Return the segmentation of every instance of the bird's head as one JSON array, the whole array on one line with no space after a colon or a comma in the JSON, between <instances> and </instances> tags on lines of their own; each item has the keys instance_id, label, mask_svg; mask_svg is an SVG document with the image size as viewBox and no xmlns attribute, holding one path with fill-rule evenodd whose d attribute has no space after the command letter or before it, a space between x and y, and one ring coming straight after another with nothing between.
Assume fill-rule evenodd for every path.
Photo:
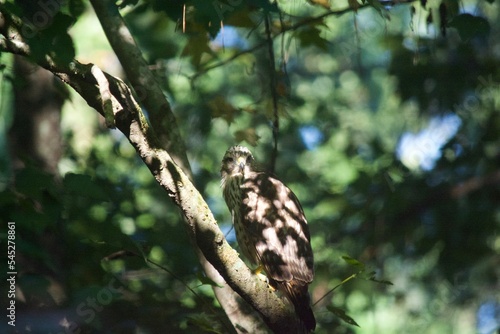
<instances>
[{"instance_id":1,"label":"bird's head","mask_svg":"<svg viewBox=\"0 0 500 334\"><path fill-rule=\"evenodd\" d=\"M221 175L224 180L227 177L241 177L245 175L252 171L255 163L253 156L249 149L243 146L231 146L226 152L222 161L221 170Z\"/></svg>"}]
</instances>

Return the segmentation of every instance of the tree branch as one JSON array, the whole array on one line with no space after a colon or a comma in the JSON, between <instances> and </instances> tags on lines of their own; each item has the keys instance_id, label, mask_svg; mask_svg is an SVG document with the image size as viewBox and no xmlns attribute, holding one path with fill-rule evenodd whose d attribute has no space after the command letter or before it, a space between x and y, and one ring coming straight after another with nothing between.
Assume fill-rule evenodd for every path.
<instances>
[{"instance_id":1,"label":"tree branch","mask_svg":"<svg viewBox=\"0 0 500 334\"><path fill-rule=\"evenodd\" d=\"M264 19L265 21L265 26L266 38L268 49L270 77L270 91L272 100L273 112L272 128L273 140L273 150L271 156L270 172L274 173L276 161L278 153L278 145L279 125L278 100L277 91L276 68L274 50L274 40L271 33L270 22L271 19L270 14L266 14Z\"/></svg>"},{"instance_id":2,"label":"tree branch","mask_svg":"<svg viewBox=\"0 0 500 334\"><path fill-rule=\"evenodd\" d=\"M181 166L185 174L192 180L191 172L187 158L185 146L179 131L174 114L159 84L151 72L135 41L113 1L105 0L91 0L92 5L100 21L109 42L120 61L138 97L148 111L150 122L163 148L171 154L176 162L181 162ZM233 324L239 323L249 331L258 332L259 324L262 326L260 319L248 306L241 302L241 298L228 286L223 278L219 273L205 257L191 232L190 234L194 248L206 275L220 287L214 287L214 292L219 302ZM192 223L186 221L188 229L192 231ZM249 309L244 310L245 306Z\"/></svg>"},{"instance_id":3,"label":"tree branch","mask_svg":"<svg viewBox=\"0 0 500 334\"><path fill-rule=\"evenodd\" d=\"M118 10L115 1L105 0L90 0L92 5L110 44L113 50L117 56L127 77L131 84L141 104L148 110L148 114L151 124L164 148L171 153L175 161L182 167L186 174L191 177L191 173L186 153L186 149L178 128L177 122L169 103L164 94L158 82L148 67L148 65L144 59L141 52Z\"/></svg>"},{"instance_id":4,"label":"tree branch","mask_svg":"<svg viewBox=\"0 0 500 334\"><path fill-rule=\"evenodd\" d=\"M135 100L129 87L121 80L106 73L102 72L107 80L109 90L114 103L112 110L116 127L126 136L157 181L166 190L168 195L181 210L185 219L189 235L203 256L201 262L209 260L203 268L220 274L231 288L256 310L271 330L276 333L295 333L297 321L295 314L288 304L274 293L270 293L268 286L253 274L226 241L206 203L185 172L177 164L168 151L164 149L155 133L146 120L139 105ZM53 73L79 93L87 103L102 115L106 114L98 83L92 72L93 64L84 65L74 61L70 64L57 64L48 56L43 60L39 60L38 64ZM0 46L0 50L30 57L30 49L14 26L6 24L5 16L10 14L0 10ZM265 332L261 327L243 328L251 323L233 323L236 329L243 327L242 332ZM239 300L233 298L231 306L240 305ZM233 309L224 309L230 315ZM215 283L221 283L216 278ZM100 76L99 81L104 80ZM216 294L219 288L215 288Z\"/></svg>"},{"instance_id":5,"label":"tree branch","mask_svg":"<svg viewBox=\"0 0 500 334\"><path fill-rule=\"evenodd\" d=\"M304 26L320 21L330 16L340 16L354 11L353 7L348 7L338 10L329 10L324 13L314 17L300 18L298 22L290 26L282 26L279 32L278 32L271 38L273 39L278 37L289 31L292 31ZM211 65L208 65L190 77L191 81L216 68L224 66L242 56L253 52L267 45L269 41L265 40L248 49L238 52L226 59ZM389 0L379 1L380 5L387 7L416 2L418 0L403 0L399 1ZM360 4L357 10L373 7L370 3ZM287 16L292 17L292 15L287 14Z\"/></svg>"}]
</instances>

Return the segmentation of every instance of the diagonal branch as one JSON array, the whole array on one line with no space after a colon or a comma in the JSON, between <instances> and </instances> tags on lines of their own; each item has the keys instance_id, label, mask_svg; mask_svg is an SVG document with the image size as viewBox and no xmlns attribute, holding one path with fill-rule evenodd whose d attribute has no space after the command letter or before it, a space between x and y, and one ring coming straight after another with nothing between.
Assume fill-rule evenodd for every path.
<instances>
[{"instance_id":1,"label":"diagonal branch","mask_svg":"<svg viewBox=\"0 0 500 334\"><path fill-rule=\"evenodd\" d=\"M148 111L150 122L161 144L173 157L191 179L191 172L187 158L185 146L181 136L172 110L159 84L151 72L135 41L113 1L93 0L91 2L110 44L118 57L140 101ZM241 326L247 328L251 331L256 331L261 320L250 310L243 310L249 306L241 303L239 296L226 283L219 273L205 257L193 237L191 236L196 253L206 275L219 286L213 288L218 300L233 324L239 322ZM191 223L187 222L188 229L192 229Z\"/></svg>"},{"instance_id":2,"label":"diagonal branch","mask_svg":"<svg viewBox=\"0 0 500 334\"><path fill-rule=\"evenodd\" d=\"M110 44L118 58L135 92L140 104L144 105L148 113L151 124L157 135L162 145L171 153L178 165L182 167L189 176L191 173L186 153L185 145L180 134L176 119L170 105L161 88L158 82L151 71L135 41L118 10L115 1L105 0L90 0L92 5Z\"/></svg>"},{"instance_id":3,"label":"diagonal branch","mask_svg":"<svg viewBox=\"0 0 500 334\"><path fill-rule=\"evenodd\" d=\"M269 293L268 286L253 274L226 241L215 220L208 206L185 172L177 164L168 151L164 149L155 133L146 120L139 105L135 100L129 87L121 80L98 70L92 64L84 65L74 61L70 64L57 64L47 56L45 60L39 60L38 64L53 73L70 86L84 98L88 104L102 115L106 117L100 92L104 89L109 91L114 104L112 110L116 127L126 136L159 184L166 190L168 195L181 210L185 219L190 237L213 270L222 276L229 286L259 313L266 324L274 333L293 333L296 329L295 313L280 297L273 293ZM10 13L0 12L0 51L19 54L30 58L31 53L29 46L23 42L22 37L13 26L6 26L4 18ZM253 325L248 323L232 323L237 328L245 328L241 331L257 333L266 331L259 327L244 327ZM107 80L107 88L99 87L98 82L92 73L94 67L94 73L99 73L99 81L103 82L102 72ZM240 301L232 298L233 307L240 307ZM234 310L224 309L228 313Z\"/></svg>"}]
</instances>

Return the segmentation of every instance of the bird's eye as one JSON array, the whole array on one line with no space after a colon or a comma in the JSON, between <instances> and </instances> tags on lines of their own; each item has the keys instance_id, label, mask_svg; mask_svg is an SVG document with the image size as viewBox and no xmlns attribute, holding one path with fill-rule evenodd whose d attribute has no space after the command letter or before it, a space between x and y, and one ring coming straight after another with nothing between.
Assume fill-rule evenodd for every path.
<instances>
[{"instance_id":1,"label":"bird's eye","mask_svg":"<svg viewBox=\"0 0 500 334\"><path fill-rule=\"evenodd\" d=\"M251 155L247 157L246 162L248 164L249 164L253 161L253 157Z\"/></svg>"},{"instance_id":2,"label":"bird's eye","mask_svg":"<svg viewBox=\"0 0 500 334\"><path fill-rule=\"evenodd\" d=\"M227 157L224 159L226 163L230 163L234 161L235 160L231 157Z\"/></svg>"}]
</instances>

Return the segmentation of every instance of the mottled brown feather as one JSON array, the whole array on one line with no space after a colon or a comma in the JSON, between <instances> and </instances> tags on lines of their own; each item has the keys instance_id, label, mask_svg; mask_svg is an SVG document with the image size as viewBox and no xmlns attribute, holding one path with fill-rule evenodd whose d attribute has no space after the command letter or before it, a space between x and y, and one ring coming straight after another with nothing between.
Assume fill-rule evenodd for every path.
<instances>
[{"instance_id":1,"label":"mottled brown feather","mask_svg":"<svg viewBox=\"0 0 500 334\"><path fill-rule=\"evenodd\" d=\"M222 162L221 170L223 194L228 207L231 212L238 242L242 254L252 263L263 267L272 285L284 294L293 304L297 313L304 325L308 333L315 329L315 320L310 305L310 300L308 292L308 285L314 278L313 258L307 221L299 201L292 191L279 180L270 174L259 170L250 151L244 146L234 146L227 151Z\"/></svg>"}]
</instances>

